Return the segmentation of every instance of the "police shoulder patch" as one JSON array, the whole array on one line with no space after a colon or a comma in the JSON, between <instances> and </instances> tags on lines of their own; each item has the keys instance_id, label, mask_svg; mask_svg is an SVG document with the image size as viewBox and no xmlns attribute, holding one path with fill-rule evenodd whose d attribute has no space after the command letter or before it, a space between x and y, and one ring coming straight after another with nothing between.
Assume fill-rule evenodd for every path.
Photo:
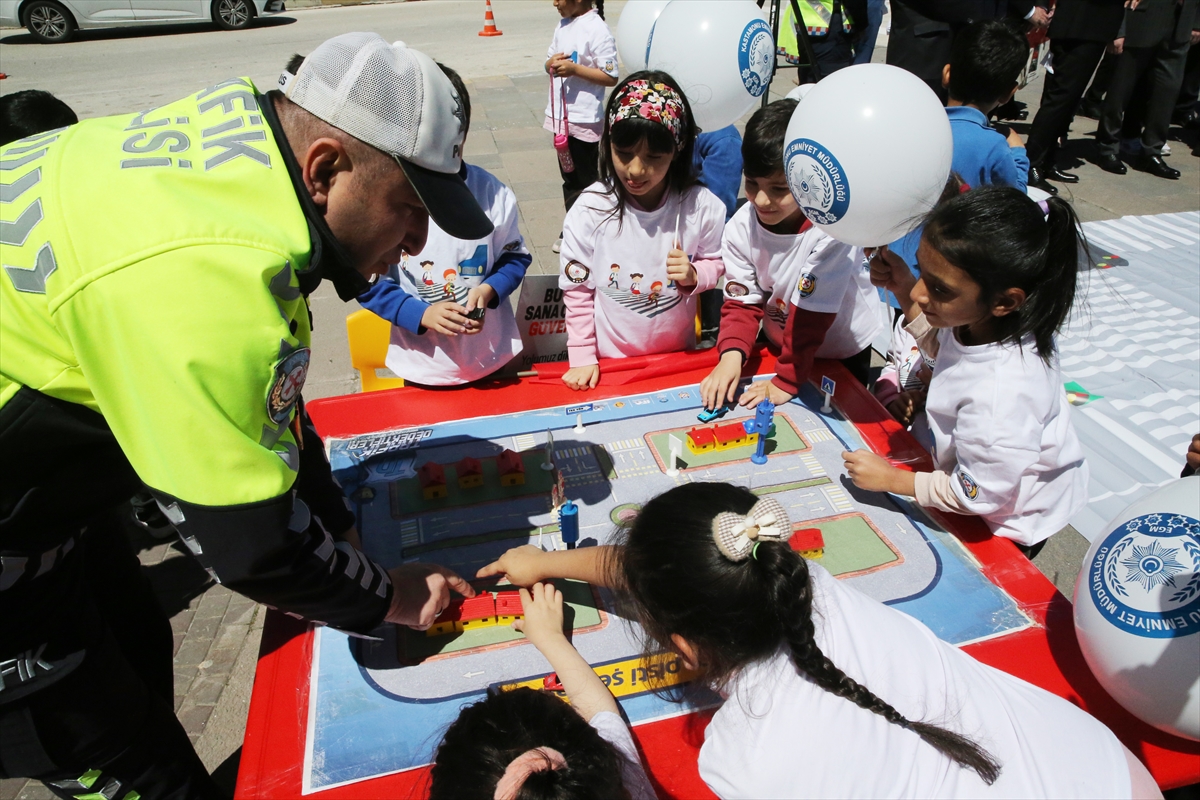
<instances>
[{"instance_id":1,"label":"police shoulder patch","mask_svg":"<svg viewBox=\"0 0 1200 800\"><path fill-rule=\"evenodd\" d=\"M817 282L817 277L811 273L803 273L800 279L799 286L799 293L802 298L806 298L810 296L814 293Z\"/></svg>"},{"instance_id":2,"label":"police shoulder patch","mask_svg":"<svg viewBox=\"0 0 1200 800\"><path fill-rule=\"evenodd\" d=\"M727 281L725 285L725 292L728 297L742 297L747 295L749 291L748 287L741 283L733 281Z\"/></svg>"},{"instance_id":3,"label":"police shoulder patch","mask_svg":"<svg viewBox=\"0 0 1200 800\"><path fill-rule=\"evenodd\" d=\"M310 349L302 347L291 352L279 360L274 368L274 377L266 399L266 408L268 416L274 423L281 424L287 421L301 393L310 363Z\"/></svg>"},{"instance_id":4,"label":"police shoulder patch","mask_svg":"<svg viewBox=\"0 0 1200 800\"><path fill-rule=\"evenodd\" d=\"M965 495L968 499L973 500L977 498L979 490L977 482L964 470L960 466L956 470L956 474Z\"/></svg>"}]
</instances>

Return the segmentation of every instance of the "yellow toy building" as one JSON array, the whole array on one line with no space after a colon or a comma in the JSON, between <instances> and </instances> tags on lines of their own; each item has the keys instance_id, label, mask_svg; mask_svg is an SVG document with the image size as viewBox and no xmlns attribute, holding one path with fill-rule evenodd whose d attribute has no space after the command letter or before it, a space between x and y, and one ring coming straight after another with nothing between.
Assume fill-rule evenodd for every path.
<instances>
[{"instance_id":1,"label":"yellow toy building","mask_svg":"<svg viewBox=\"0 0 1200 800\"><path fill-rule=\"evenodd\" d=\"M716 441L712 427L702 427L689 430L686 437L686 444L690 452L698 455L703 453L712 451L716 449Z\"/></svg>"},{"instance_id":2,"label":"yellow toy building","mask_svg":"<svg viewBox=\"0 0 1200 800\"><path fill-rule=\"evenodd\" d=\"M443 498L447 496L446 480L443 466L432 462L428 462L418 469L418 480L424 499L429 500Z\"/></svg>"},{"instance_id":3,"label":"yellow toy building","mask_svg":"<svg viewBox=\"0 0 1200 800\"><path fill-rule=\"evenodd\" d=\"M483 485L483 473L482 464L479 459L468 456L459 461L456 465L456 470L459 487L463 489L475 488Z\"/></svg>"},{"instance_id":4,"label":"yellow toy building","mask_svg":"<svg viewBox=\"0 0 1200 800\"><path fill-rule=\"evenodd\" d=\"M517 453L509 449L504 449L497 458L497 467L500 478L500 484L505 487L521 485L525 484L525 470L523 461Z\"/></svg>"},{"instance_id":5,"label":"yellow toy building","mask_svg":"<svg viewBox=\"0 0 1200 800\"><path fill-rule=\"evenodd\" d=\"M715 450L720 451L756 445L758 440L758 434L748 434L742 422L732 422L716 426L713 430L715 441Z\"/></svg>"}]
</instances>

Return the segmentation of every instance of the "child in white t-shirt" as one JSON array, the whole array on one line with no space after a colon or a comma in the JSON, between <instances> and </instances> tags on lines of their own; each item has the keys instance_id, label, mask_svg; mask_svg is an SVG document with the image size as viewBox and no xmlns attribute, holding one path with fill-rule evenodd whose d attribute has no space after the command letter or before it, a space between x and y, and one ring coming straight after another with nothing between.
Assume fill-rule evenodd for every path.
<instances>
[{"instance_id":1,"label":"child in white t-shirt","mask_svg":"<svg viewBox=\"0 0 1200 800\"><path fill-rule=\"evenodd\" d=\"M566 134L573 170L566 172L560 159L565 209L569 211L581 192L598 179L599 143L603 127L604 89L616 85L618 78L618 66L615 40L604 20L604 0L554 0L554 6L561 16L548 50L545 71L551 75L550 96L546 107L544 128L555 134Z\"/></svg>"},{"instance_id":2,"label":"child in white t-shirt","mask_svg":"<svg viewBox=\"0 0 1200 800\"><path fill-rule=\"evenodd\" d=\"M1148 772L1104 725L1066 700L980 662L936 637L924 624L847 586L789 547L792 525L780 502L726 483L686 483L647 502L625 531L624 545L545 553L530 545L509 551L479 574L505 574L517 584L564 576L617 587L654 644L674 651L726 698L706 728L698 765L701 778L721 798L913 797L918 798L1162 798Z\"/></svg>"},{"instance_id":3,"label":"child in white t-shirt","mask_svg":"<svg viewBox=\"0 0 1200 800\"><path fill-rule=\"evenodd\" d=\"M470 241L453 238L430 220L426 245L417 256L407 254L357 300L360 304L393 324L386 363L390 370L410 382L432 386L457 385L477 380L497 371L522 351L522 341L508 296L519 286L532 259L518 228L518 208L514 192L486 170L463 162L464 182L495 227L492 233L484 239ZM464 137L470 122L470 97L457 72L441 65L464 103Z\"/></svg>"},{"instance_id":4,"label":"child in white t-shirt","mask_svg":"<svg viewBox=\"0 0 1200 800\"><path fill-rule=\"evenodd\" d=\"M840 359L865 386L870 366L870 344L880 327L879 299L862 264L862 250L838 241L813 226L796 203L788 187L782 159L785 131L798 101L783 98L755 112L747 124L742 149L747 201L724 227L722 254L726 275L718 347L720 363L700 385L705 407L712 409L734 400L743 365L753 348L760 324L770 347L780 354L775 380L754 385L740 398L743 405L755 405L769 393L774 403L788 402L808 376L814 357Z\"/></svg>"},{"instance_id":5,"label":"child in white t-shirt","mask_svg":"<svg viewBox=\"0 0 1200 800\"><path fill-rule=\"evenodd\" d=\"M656 795L646 775L631 734L610 691L564 635L563 597L553 584L536 584L521 591L524 618L513 623L546 658L570 701L570 706L551 693L524 689L499 693L463 709L439 746L431 774L430 800L458 800L462 798L490 798L514 800L519 797L594 798L629 798L633 800L655 800Z\"/></svg>"},{"instance_id":6,"label":"child in white t-shirt","mask_svg":"<svg viewBox=\"0 0 1200 800\"><path fill-rule=\"evenodd\" d=\"M671 76L659 71L636 72L619 85L609 100L601 149L600 180L581 195L564 219L559 284L564 294L570 368L562 380L574 390L594 388L600 379L598 359L664 353L692 348L695 344L695 323L698 293L715 286L724 272L719 250L726 209L717 197L692 179L692 153L695 127L687 101Z\"/></svg>"},{"instance_id":7,"label":"child in white t-shirt","mask_svg":"<svg viewBox=\"0 0 1200 800\"><path fill-rule=\"evenodd\" d=\"M927 356L936 360L925 403L926 419L933 435L936 472L915 474L892 466L883 458L864 450L844 454L849 475L859 488L914 496L922 506L981 516L993 532L1030 549L1061 529L1087 502L1088 469L1072 424L1055 351L1055 338L1073 303L1082 235L1071 204L1054 197L1037 204L1015 188L986 185L940 203L926 219L917 257L920 279L884 248L872 259L872 280L896 294L909 330Z\"/></svg>"}]
</instances>

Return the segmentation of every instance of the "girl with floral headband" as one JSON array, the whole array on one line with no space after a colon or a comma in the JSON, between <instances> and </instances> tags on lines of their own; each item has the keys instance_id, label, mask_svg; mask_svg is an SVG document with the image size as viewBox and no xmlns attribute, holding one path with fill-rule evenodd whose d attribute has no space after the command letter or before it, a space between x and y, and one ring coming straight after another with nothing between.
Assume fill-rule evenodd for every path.
<instances>
[{"instance_id":1,"label":"girl with floral headband","mask_svg":"<svg viewBox=\"0 0 1200 800\"><path fill-rule=\"evenodd\" d=\"M518 586L563 576L614 587L627 597L627 607L646 632L650 652L670 648L726 699L707 727L698 765L701 778L721 798L879 797L966 798L1108 798L1161 797L1149 773L1105 726L1066 700L975 660L963 651L940 640L920 622L857 591L789 547L793 524L780 502L725 483L689 483L649 500L623 532L623 545L550 552L527 546L511 550L479 574L504 575Z\"/></svg>"},{"instance_id":2,"label":"girl with floral headband","mask_svg":"<svg viewBox=\"0 0 1200 800\"><path fill-rule=\"evenodd\" d=\"M693 180L692 163L695 127L688 102L670 74L645 70L627 77L614 91L608 102L600 149L600 180L583 193L564 219L559 283L564 292L570 368L562 380L577 391L595 387L600 379L599 359L671 352L694 348L697 299L701 291L715 287L724 271L720 255L726 209L718 198ZM661 281L665 289L653 301L630 282L635 274L648 285Z\"/></svg>"}]
</instances>

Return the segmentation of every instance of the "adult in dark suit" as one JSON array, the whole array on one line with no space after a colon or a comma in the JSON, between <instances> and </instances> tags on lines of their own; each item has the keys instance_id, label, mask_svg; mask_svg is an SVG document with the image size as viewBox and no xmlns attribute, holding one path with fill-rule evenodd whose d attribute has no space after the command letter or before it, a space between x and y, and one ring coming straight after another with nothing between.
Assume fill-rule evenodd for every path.
<instances>
[{"instance_id":1,"label":"adult in dark suit","mask_svg":"<svg viewBox=\"0 0 1200 800\"><path fill-rule=\"evenodd\" d=\"M1026 145L1030 161L1029 184L1054 193L1058 190L1047 179L1070 183L1078 182L1078 176L1058 169L1055 164L1058 140L1066 135L1080 100L1108 44L1117 37L1125 11L1124 0L1058 0L1049 30L1052 72L1048 70L1044 83L1040 107L1033 121Z\"/></svg>"},{"instance_id":2,"label":"adult in dark suit","mask_svg":"<svg viewBox=\"0 0 1200 800\"><path fill-rule=\"evenodd\" d=\"M1110 88L1106 97L1097 133L1098 165L1110 172L1124 175L1126 168L1119 155L1119 142L1122 123L1140 80L1145 79L1148 88L1141 138L1141 151L1133 160L1134 167L1163 178L1178 179L1181 173L1164 162L1161 157L1173 109L1182 83L1188 50L1198 21L1197 16L1200 0L1142 0L1138 7L1126 12L1120 54Z\"/></svg>"},{"instance_id":3,"label":"adult in dark suit","mask_svg":"<svg viewBox=\"0 0 1200 800\"><path fill-rule=\"evenodd\" d=\"M939 97L944 105L947 101L946 89L942 85L942 70L948 62L953 38L957 31L970 22L1006 17L1016 20L1024 20L1037 27L1045 27L1051 18L1045 9L1046 0L891 0L892 17L885 63L900 67L920 77Z\"/></svg>"}]
</instances>

